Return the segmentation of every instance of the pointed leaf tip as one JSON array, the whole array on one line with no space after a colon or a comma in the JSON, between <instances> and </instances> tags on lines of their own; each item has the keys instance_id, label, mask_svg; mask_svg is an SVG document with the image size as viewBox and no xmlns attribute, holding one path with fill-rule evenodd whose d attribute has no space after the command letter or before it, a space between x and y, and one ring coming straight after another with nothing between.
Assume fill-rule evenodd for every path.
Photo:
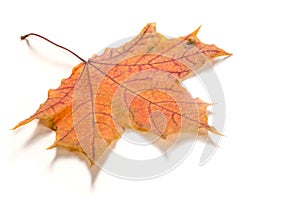
<instances>
[{"instance_id":1,"label":"pointed leaf tip","mask_svg":"<svg viewBox=\"0 0 300 211\"><path fill-rule=\"evenodd\" d=\"M29 118L24 120L20 122L11 129L14 130L32 121L34 119L31 117Z\"/></svg>"},{"instance_id":2,"label":"pointed leaf tip","mask_svg":"<svg viewBox=\"0 0 300 211\"><path fill-rule=\"evenodd\" d=\"M156 33L156 23L148 23L143 29L141 32L141 34L150 33Z\"/></svg>"},{"instance_id":3,"label":"pointed leaf tip","mask_svg":"<svg viewBox=\"0 0 300 211\"><path fill-rule=\"evenodd\" d=\"M209 131L217 135L224 136L222 133L218 132L218 131L215 127L211 126L210 125L210 130Z\"/></svg>"},{"instance_id":4,"label":"pointed leaf tip","mask_svg":"<svg viewBox=\"0 0 300 211\"><path fill-rule=\"evenodd\" d=\"M196 27L196 31L195 29L192 33L187 34L189 35L183 36L184 39L194 38L198 36L197 35L202 26L201 24L197 29Z\"/></svg>"},{"instance_id":5,"label":"pointed leaf tip","mask_svg":"<svg viewBox=\"0 0 300 211\"><path fill-rule=\"evenodd\" d=\"M196 37L199 31L202 26L201 24L197 29L190 34L190 36L192 36Z\"/></svg>"},{"instance_id":6,"label":"pointed leaf tip","mask_svg":"<svg viewBox=\"0 0 300 211\"><path fill-rule=\"evenodd\" d=\"M53 149L57 147L57 145L58 144L54 143L53 144L46 148L46 150L48 150Z\"/></svg>"}]
</instances>

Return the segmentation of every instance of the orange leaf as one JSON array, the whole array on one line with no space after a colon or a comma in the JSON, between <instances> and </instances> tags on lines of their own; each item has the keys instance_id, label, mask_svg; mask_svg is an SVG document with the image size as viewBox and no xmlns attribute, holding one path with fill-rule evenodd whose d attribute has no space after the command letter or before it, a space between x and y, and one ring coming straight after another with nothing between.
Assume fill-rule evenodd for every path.
<instances>
[{"instance_id":1,"label":"orange leaf","mask_svg":"<svg viewBox=\"0 0 300 211\"><path fill-rule=\"evenodd\" d=\"M48 127L56 131L56 140L50 148L60 146L83 153L93 163L97 162L109 145L118 140L126 128L133 128L139 131L147 131L166 139L169 135L184 132L195 132L202 135L211 132L218 133L212 126L208 125L207 110L209 104L202 102L199 98L193 99L186 89L181 86L180 80L199 70L207 60L211 60L219 56L227 56L232 55L213 45L207 45L201 42L196 36L199 29L186 36L168 39L156 31L156 26L153 22L145 26L137 37L117 48L109 48L101 55L95 55L86 62L81 63L73 68L72 76L62 81L61 86L54 90L49 91L47 101L29 118L19 123L15 128L25 124L35 119L39 119Z\"/></svg>"}]
</instances>

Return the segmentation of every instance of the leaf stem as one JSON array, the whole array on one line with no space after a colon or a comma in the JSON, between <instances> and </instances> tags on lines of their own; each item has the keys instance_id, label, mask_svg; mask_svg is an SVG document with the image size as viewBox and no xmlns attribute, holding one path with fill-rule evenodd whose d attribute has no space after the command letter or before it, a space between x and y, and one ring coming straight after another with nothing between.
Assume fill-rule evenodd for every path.
<instances>
[{"instance_id":1,"label":"leaf stem","mask_svg":"<svg viewBox=\"0 0 300 211\"><path fill-rule=\"evenodd\" d=\"M30 36L36 36L41 38L54 45L67 51L72 54L76 57L83 62L87 63L86 62L86 60L85 60L78 55L72 51L68 49L67 48L55 43L52 41L38 34L33 33L29 33L29 34L24 35L19 38L22 40L23 40Z\"/></svg>"}]
</instances>

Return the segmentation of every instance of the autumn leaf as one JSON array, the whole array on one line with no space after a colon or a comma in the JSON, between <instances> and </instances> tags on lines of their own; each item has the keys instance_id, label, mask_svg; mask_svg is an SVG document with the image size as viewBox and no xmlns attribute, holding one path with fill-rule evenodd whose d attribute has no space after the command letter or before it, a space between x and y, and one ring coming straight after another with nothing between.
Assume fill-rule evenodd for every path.
<instances>
[{"instance_id":1,"label":"autumn leaf","mask_svg":"<svg viewBox=\"0 0 300 211\"><path fill-rule=\"evenodd\" d=\"M35 119L39 119L42 123L56 132L56 141L48 148L62 147L82 153L93 163L97 162L107 148L119 139L126 128L132 128L139 131L146 131L157 135L165 140L170 135L185 132L193 132L204 136L209 132L218 133L216 129L208 124L207 111L209 104L202 101L198 98L194 99L181 84L180 81L197 71L208 61L220 56L229 56L230 54L215 46L202 43L196 36L199 28L190 34L177 38L167 38L161 34L156 32L156 26L153 22L145 26L137 37L117 48L109 48L101 55L95 55L87 61L80 58L83 62L73 68L72 74L69 78L62 80L61 86L54 90L49 90L47 99L33 115L15 126L17 128Z\"/></svg>"}]
</instances>

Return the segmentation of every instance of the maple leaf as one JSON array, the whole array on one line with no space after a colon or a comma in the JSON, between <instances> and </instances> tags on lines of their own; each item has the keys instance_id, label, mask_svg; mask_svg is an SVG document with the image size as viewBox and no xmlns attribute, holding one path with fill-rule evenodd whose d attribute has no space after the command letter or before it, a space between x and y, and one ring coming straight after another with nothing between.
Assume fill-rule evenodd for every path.
<instances>
[{"instance_id":1,"label":"maple leaf","mask_svg":"<svg viewBox=\"0 0 300 211\"><path fill-rule=\"evenodd\" d=\"M132 40L117 48L109 48L101 55L95 55L87 61L80 58L83 62L73 68L72 74L68 79L64 79L59 87L48 92L48 98L32 116L16 125L14 129L19 127L35 119L39 119L42 123L56 132L56 141L48 148L63 147L83 153L94 164L111 144L119 139L126 128L132 128L137 130L150 132L166 139L169 135L184 132L195 132L201 135L206 135L208 131L218 133L216 129L208 124L207 111L209 104L202 101L198 98L193 99L186 89L181 86L180 81L202 67L207 60L211 60L219 56L227 56L232 55L217 47L202 43L196 36L199 28L186 36L168 39L161 34L156 32L156 26L153 22L146 25L140 33Z\"/></svg>"}]
</instances>

